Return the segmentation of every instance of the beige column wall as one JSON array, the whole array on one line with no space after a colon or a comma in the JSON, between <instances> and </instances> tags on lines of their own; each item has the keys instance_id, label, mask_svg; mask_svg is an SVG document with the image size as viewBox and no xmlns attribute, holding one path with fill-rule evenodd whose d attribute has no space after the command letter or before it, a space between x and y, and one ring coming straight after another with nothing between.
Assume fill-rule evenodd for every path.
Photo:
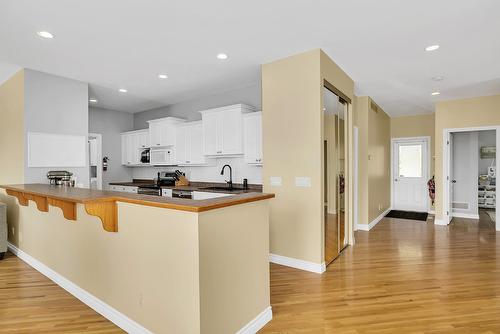
<instances>
[{"instance_id":1,"label":"beige column wall","mask_svg":"<svg viewBox=\"0 0 500 334\"><path fill-rule=\"evenodd\" d=\"M354 123L358 128L358 208L358 224L369 224L368 213L368 204L369 202L368 197L369 193L368 180L368 119L369 97L355 97L354 119Z\"/></svg>"},{"instance_id":2,"label":"beige column wall","mask_svg":"<svg viewBox=\"0 0 500 334\"><path fill-rule=\"evenodd\" d=\"M391 203L391 171L390 167L391 163L390 130L390 118L379 106L376 111L370 107L368 110L368 189L369 193L368 198L368 221L371 222L390 207Z\"/></svg>"},{"instance_id":3,"label":"beige column wall","mask_svg":"<svg viewBox=\"0 0 500 334\"><path fill-rule=\"evenodd\" d=\"M8 80L0 86L0 184L15 184L24 183L24 78L24 70L20 70ZM18 238L12 233L18 214L17 210L12 209L16 200L9 196L5 196L0 191L0 201L8 204L7 217L9 226L8 231L9 240Z\"/></svg>"},{"instance_id":4,"label":"beige column wall","mask_svg":"<svg viewBox=\"0 0 500 334\"><path fill-rule=\"evenodd\" d=\"M459 128L489 126L500 126L500 95L489 96L440 102L436 103L435 126L435 152L436 198L436 219L443 219L443 209L442 205L443 199L443 130L449 128Z\"/></svg>"},{"instance_id":5,"label":"beige column wall","mask_svg":"<svg viewBox=\"0 0 500 334\"><path fill-rule=\"evenodd\" d=\"M275 193L277 197L271 202L270 229L270 253L321 264L323 261L324 244L323 231L323 149L322 100L323 80L325 79L352 99L354 85L351 79L320 50L318 49L276 61L262 66L263 141L263 181L264 191ZM312 187L295 187L295 177L310 177ZM270 177L282 177L282 186L271 186Z\"/></svg>"}]
</instances>

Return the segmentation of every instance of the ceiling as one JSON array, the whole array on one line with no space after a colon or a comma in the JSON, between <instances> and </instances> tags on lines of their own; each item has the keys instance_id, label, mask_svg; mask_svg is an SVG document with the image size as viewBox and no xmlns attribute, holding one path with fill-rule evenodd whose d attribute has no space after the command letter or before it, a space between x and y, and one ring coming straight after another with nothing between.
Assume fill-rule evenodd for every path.
<instances>
[{"instance_id":1,"label":"ceiling","mask_svg":"<svg viewBox=\"0 0 500 334\"><path fill-rule=\"evenodd\" d=\"M63 0L0 1L0 83L22 66L90 83L90 96L99 99L98 106L129 112L136 112L257 84L260 80L260 64L315 48L321 48L355 80L357 95L369 95L391 116L432 113L435 101L500 93L500 19L500 0L459 1L455 0L426 0L412 1L390 0L302 0L213 0L209 1L103 0L68 1ZM45 40L35 34L42 29L54 33L55 39ZM425 52L424 47L438 43L442 48L432 52ZM215 57L220 52L228 53L230 59L222 61ZM161 80L156 76L161 73L167 73L170 78ZM439 83L430 79L435 76L445 76ZM429 94L436 90L442 92L438 97ZM117 92L119 88L127 88L127 94Z\"/></svg>"}]
</instances>

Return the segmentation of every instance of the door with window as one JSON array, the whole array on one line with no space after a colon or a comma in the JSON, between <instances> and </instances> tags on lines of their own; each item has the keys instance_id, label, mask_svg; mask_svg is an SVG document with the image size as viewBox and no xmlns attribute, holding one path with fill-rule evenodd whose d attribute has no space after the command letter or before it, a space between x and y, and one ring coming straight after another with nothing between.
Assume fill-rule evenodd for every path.
<instances>
[{"instance_id":1,"label":"door with window","mask_svg":"<svg viewBox=\"0 0 500 334\"><path fill-rule=\"evenodd\" d=\"M399 139L393 141L393 156L392 160L393 164L393 209L407 211L428 212L428 207L427 184L428 178L428 141L425 139Z\"/></svg>"}]
</instances>

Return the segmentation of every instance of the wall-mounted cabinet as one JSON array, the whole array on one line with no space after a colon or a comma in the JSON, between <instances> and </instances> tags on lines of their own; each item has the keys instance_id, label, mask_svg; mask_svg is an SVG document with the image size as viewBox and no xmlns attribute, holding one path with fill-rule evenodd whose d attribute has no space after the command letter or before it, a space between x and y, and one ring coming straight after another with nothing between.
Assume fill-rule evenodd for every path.
<instances>
[{"instance_id":1,"label":"wall-mounted cabinet","mask_svg":"<svg viewBox=\"0 0 500 334\"><path fill-rule=\"evenodd\" d=\"M203 142L203 154L209 156L228 156L241 155L244 153L243 148L243 114L254 111L253 107L242 104L228 106L199 112L202 114Z\"/></svg>"},{"instance_id":2,"label":"wall-mounted cabinet","mask_svg":"<svg viewBox=\"0 0 500 334\"><path fill-rule=\"evenodd\" d=\"M142 130L126 132L121 134L122 165L132 166L137 165L145 165L140 162L141 152L144 149L149 147L149 132L146 128L146 130Z\"/></svg>"},{"instance_id":3,"label":"wall-mounted cabinet","mask_svg":"<svg viewBox=\"0 0 500 334\"><path fill-rule=\"evenodd\" d=\"M180 118L170 117L158 119L148 121L149 127L150 147L158 147L175 146L176 135L175 133L177 125L186 121Z\"/></svg>"},{"instance_id":4,"label":"wall-mounted cabinet","mask_svg":"<svg viewBox=\"0 0 500 334\"><path fill-rule=\"evenodd\" d=\"M196 165L206 165L210 160L210 158L206 158L203 152L203 134L202 121L196 122L186 123L179 125L176 130L176 156L177 164L181 166Z\"/></svg>"},{"instance_id":5,"label":"wall-mounted cabinet","mask_svg":"<svg viewBox=\"0 0 500 334\"><path fill-rule=\"evenodd\" d=\"M262 154L262 116L261 112L255 112L253 113L249 113L244 115L243 120L244 144L244 152L245 162L249 164L260 165L263 163Z\"/></svg>"}]
</instances>

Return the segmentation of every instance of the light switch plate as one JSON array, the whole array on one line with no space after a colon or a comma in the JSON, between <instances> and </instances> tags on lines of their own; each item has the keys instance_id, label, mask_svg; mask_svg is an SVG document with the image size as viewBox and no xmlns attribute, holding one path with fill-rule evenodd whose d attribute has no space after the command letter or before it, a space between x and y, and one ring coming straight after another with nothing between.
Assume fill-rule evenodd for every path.
<instances>
[{"instance_id":1,"label":"light switch plate","mask_svg":"<svg viewBox=\"0 0 500 334\"><path fill-rule=\"evenodd\" d=\"M278 176L272 176L274 177L270 177L270 182L271 186L281 186L282 184L282 178Z\"/></svg>"},{"instance_id":2,"label":"light switch plate","mask_svg":"<svg viewBox=\"0 0 500 334\"><path fill-rule=\"evenodd\" d=\"M295 186L298 187L311 187L311 181L310 177L295 177Z\"/></svg>"}]
</instances>

